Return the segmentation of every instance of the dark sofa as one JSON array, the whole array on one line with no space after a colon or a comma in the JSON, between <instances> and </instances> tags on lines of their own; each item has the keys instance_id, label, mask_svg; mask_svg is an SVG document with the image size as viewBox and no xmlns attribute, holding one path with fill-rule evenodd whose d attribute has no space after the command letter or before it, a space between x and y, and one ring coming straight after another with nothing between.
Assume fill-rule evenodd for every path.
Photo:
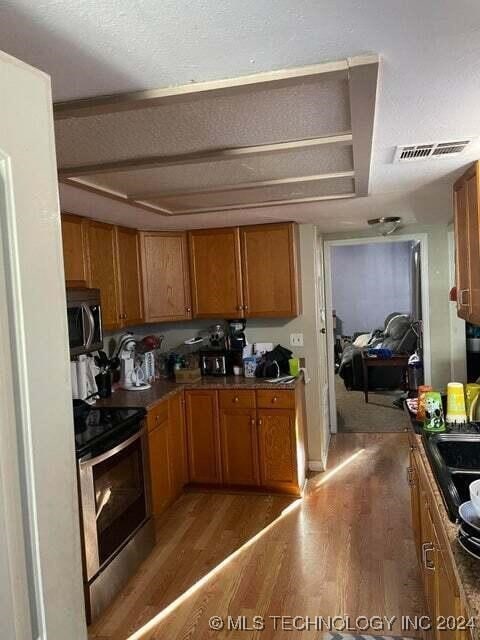
<instances>
[{"instance_id":1,"label":"dark sofa","mask_svg":"<svg viewBox=\"0 0 480 640\"><path fill-rule=\"evenodd\" d=\"M389 349L395 354L413 354L417 346L417 334L410 318L404 314L396 312L386 317L383 329L378 329L372 332L372 336L366 347L357 347L352 344L346 346L343 351L338 374L343 379L345 386L348 390L363 390L363 378L362 351L380 347ZM402 381L402 371L397 368L373 368L369 373L369 389L397 389L401 387Z\"/></svg>"}]
</instances>

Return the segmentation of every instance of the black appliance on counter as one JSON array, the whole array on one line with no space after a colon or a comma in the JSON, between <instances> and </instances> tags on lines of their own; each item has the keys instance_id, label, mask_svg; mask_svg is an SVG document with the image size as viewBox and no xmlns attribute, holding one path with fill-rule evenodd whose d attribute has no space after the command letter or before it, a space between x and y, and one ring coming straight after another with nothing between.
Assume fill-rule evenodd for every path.
<instances>
[{"instance_id":1,"label":"black appliance on counter","mask_svg":"<svg viewBox=\"0 0 480 640\"><path fill-rule=\"evenodd\" d=\"M208 350L199 350L200 367L202 375L207 376L222 376L231 375L233 371L230 354L226 349L212 349Z\"/></svg>"},{"instance_id":2,"label":"black appliance on counter","mask_svg":"<svg viewBox=\"0 0 480 640\"><path fill-rule=\"evenodd\" d=\"M233 320L228 320L228 325L227 344L233 371L233 366L243 367L243 350L247 343L245 334L246 320L244 319L235 319Z\"/></svg>"},{"instance_id":3,"label":"black appliance on counter","mask_svg":"<svg viewBox=\"0 0 480 640\"><path fill-rule=\"evenodd\" d=\"M137 408L92 408L88 411L75 411L75 441L77 462L84 573L84 588L88 623L93 622L109 604L154 546L154 529L151 517L149 470L145 421L146 410Z\"/></svg>"}]
</instances>

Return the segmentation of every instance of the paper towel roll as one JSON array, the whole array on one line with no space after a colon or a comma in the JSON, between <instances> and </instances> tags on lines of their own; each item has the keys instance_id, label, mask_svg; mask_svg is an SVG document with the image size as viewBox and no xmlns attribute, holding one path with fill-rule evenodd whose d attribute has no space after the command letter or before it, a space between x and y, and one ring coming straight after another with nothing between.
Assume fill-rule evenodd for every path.
<instances>
[{"instance_id":1,"label":"paper towel roll","mask_svg":"<svg viewBox=\"0 0 480 640\"><path fill-rule=\"evenodd\" d=\"M78 396L80 399L84 399L88 396L87 387L87 369L86 356L79 356L77 363L77 374Z\"/></svg>"},{"instance_id":2,"label":"paper towel roll","mask_svg":"<svg viewBox=\"0 0 480 640\"><path fill-rule=\"evenodd\" d=\"M77 363L74 361L70 363L71 386L72 394L72 399L78 399L79 397L78 385L77 374Z\"/></svg>"}]
</instances>

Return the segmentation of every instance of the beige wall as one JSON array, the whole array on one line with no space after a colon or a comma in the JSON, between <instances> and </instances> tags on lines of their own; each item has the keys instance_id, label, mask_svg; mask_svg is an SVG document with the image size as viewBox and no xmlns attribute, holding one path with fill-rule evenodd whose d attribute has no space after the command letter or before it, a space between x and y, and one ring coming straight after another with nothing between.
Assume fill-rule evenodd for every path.
<instances>
[{"instance_id":1,"label":"beige wall","mask_svg":"<svg viewBox=\"0 0 480 640\"><path fill-rule=\"evenodd\" d=\"M428 269L429 279L428 284L430 307L430 327L431 349L432 383L435 388L443 389L450 380L450 365L451 355L450 346L449 305L448 296L450 287L449 278L448 225L407 225L400 230L400 235L424 233L428 237ZM368 229L363 232L324 235L324 240L346 239L373 236L372 231Z\"/></svg>"},{"instance_id":2,"label":"beige wall","mask_svg":"<svg viewBox=\"0 0 480 640\"><path fill-rule=\"evenodd\" d=\"M0 52L0 309L0 516L0 638L37 638L82 640L87 638L84 604L73 421L72 413L65 292L50 80L48 76Z\"/></svg>"},{"instance_id":3,"label":"beige wall","mask_svg":"<svg viewBox=\"0 0 480 640\"><path fill-rule=\"evenodd\" d=\"M309 460L314 461L318 464L323 460L325 452L324 439L320 416L319 402L320 394L318 390L319 370L315 329L315 273L316 229L314 225L300 225L300 260L302 287L303 313L296 318L287 320L275 319L267 320L253 319L247 321L247 336L250 343L267 341L281 344L295 352L295 356L304 357L311 381L305 388L307 409ZM163 350L174 349L186 339L196 335L198 331L214 324L215 320L211 320L145 325L130 329L138 336L143 336L149 333L162 334L166 337L163 344ZM304 348L290 348L290 333L304 333Z\"/></svg>"}]
</instances>

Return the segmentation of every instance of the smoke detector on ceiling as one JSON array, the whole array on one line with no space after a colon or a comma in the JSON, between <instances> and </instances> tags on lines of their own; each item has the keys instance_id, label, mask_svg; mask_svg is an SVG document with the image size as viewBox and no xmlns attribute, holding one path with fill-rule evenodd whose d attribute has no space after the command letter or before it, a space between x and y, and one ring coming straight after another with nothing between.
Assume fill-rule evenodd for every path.
<instances>
[{"instance_id":1,"label":"smoke detector on ceiling","mask_svg":"<svg viewBox=\"0 0 480 640\"><path fill-rule=\"evenodd\" d=\"M393 162L408 162L422 160L433 157L437 158L461 154L471 141L471 139L461 140L413 145L396 146Z\"/></svg>"}]
</instances>

